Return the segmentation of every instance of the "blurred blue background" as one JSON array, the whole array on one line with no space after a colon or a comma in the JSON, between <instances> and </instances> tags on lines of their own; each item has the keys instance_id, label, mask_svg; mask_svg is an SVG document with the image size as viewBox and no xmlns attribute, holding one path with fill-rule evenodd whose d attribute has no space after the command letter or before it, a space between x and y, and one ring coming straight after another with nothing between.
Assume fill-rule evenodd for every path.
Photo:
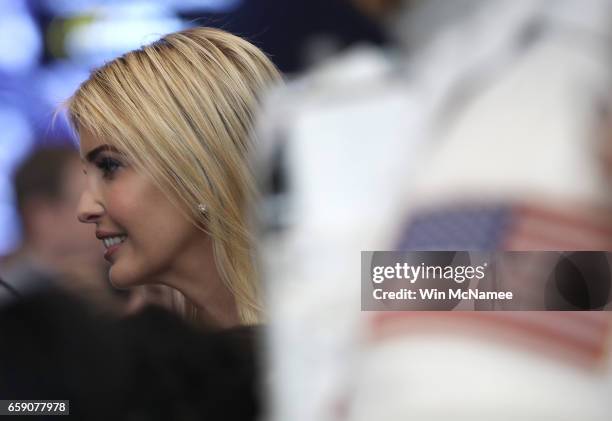
<instances>
[{"instance_id":1,"label":"blurred blue background","mask_svg":"<svg viewBox=\"0 0 612 421\"><path fill-rule=\"evenodd\" d=\"M15 210L11 179L12 174L23 158L39 145L75 144L63 115L53 121L53 116L58 107L88 75L91 69L125 52L150 42L167 33L193 26L216 26L245 37L268 53L277 66L286 74L298 73L311 64L356 43L365 42L383 45L387 40L379 27L345 0L310 0L285 2L281 0L160 0L154 1L120 0L0 0L0 258L14 250L20 243L19 219Z\"/></svg>"}]
</instances>

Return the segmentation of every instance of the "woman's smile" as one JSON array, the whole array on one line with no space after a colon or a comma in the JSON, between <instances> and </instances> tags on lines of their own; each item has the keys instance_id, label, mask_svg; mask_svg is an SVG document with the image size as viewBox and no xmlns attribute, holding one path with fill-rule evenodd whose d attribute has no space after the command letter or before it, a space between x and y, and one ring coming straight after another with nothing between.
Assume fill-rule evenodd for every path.
<instances>
[{"instance_id":1,"label":"woman's smile","mask_svg":"<svg viewBox=\"0 0 612 421\"><path fill-rule=\"evenodd\" d=\"M102 241L104 246L106 250L104 254L104 259L112 263L111 257L127 238L127 235L123 234L115 234L107 233L100 231L96 231L96 237Z\"/></svg>"}]
</instances>

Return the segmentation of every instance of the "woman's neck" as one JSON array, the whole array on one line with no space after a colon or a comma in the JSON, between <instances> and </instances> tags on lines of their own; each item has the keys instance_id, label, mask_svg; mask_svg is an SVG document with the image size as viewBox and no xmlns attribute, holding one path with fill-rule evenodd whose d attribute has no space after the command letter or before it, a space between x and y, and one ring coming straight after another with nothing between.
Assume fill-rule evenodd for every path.
<instances>
[{"instance_id":1,"label":"woman's neck","mask_svg":"<svg viewBox=\"0 0 612 421\"><path fill-rule=\"evenodd\" d=\"M172 269L163 279L163 283L180 291L196 309L196 317L198 321L205 325L224 328L236 326L241 323L237 309L236 301L234 296L221 279L214 257L212 243L208 237L205 242L197 244L197 246L188 247L174 263Z\"/></svg>"}]
</instances>

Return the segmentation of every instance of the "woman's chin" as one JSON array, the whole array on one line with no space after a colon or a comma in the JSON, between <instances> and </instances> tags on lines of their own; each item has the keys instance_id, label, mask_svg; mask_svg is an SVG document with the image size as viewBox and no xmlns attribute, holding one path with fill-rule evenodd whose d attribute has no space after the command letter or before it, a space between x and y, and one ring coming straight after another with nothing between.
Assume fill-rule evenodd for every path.
<instances>
[{"instance_id":1,"label":"woman's chin","mask_svg":"<svg viewBox=\"0 0 612 421\"><path fill-rule=\"evenodd\" d=\"M110 268L109 275L109 280L112 286L117 289L127 289L133 287L138 286L143 284L141 277L134 276L133 274L124 273L118 268L114 265Z\"/></svg>"}]
</instances>

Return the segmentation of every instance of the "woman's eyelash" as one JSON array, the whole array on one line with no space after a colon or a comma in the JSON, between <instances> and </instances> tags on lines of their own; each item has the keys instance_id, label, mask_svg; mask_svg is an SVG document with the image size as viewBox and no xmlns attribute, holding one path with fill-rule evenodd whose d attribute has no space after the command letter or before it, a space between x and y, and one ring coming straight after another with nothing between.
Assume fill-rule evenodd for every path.
<instances>
[{"instance_id":1,"label":"woman's eyelash","mask_svg":"<svg viewBox=\"0 0 612 421\"><path fill-rule=\"evenodd\" d=\"M109 157L103 157L96 162L96 166L101 170L104 178L110 178L114 173L117 170L122 166L121 162L113 158Z\"/></svg>"}]
</instances>

